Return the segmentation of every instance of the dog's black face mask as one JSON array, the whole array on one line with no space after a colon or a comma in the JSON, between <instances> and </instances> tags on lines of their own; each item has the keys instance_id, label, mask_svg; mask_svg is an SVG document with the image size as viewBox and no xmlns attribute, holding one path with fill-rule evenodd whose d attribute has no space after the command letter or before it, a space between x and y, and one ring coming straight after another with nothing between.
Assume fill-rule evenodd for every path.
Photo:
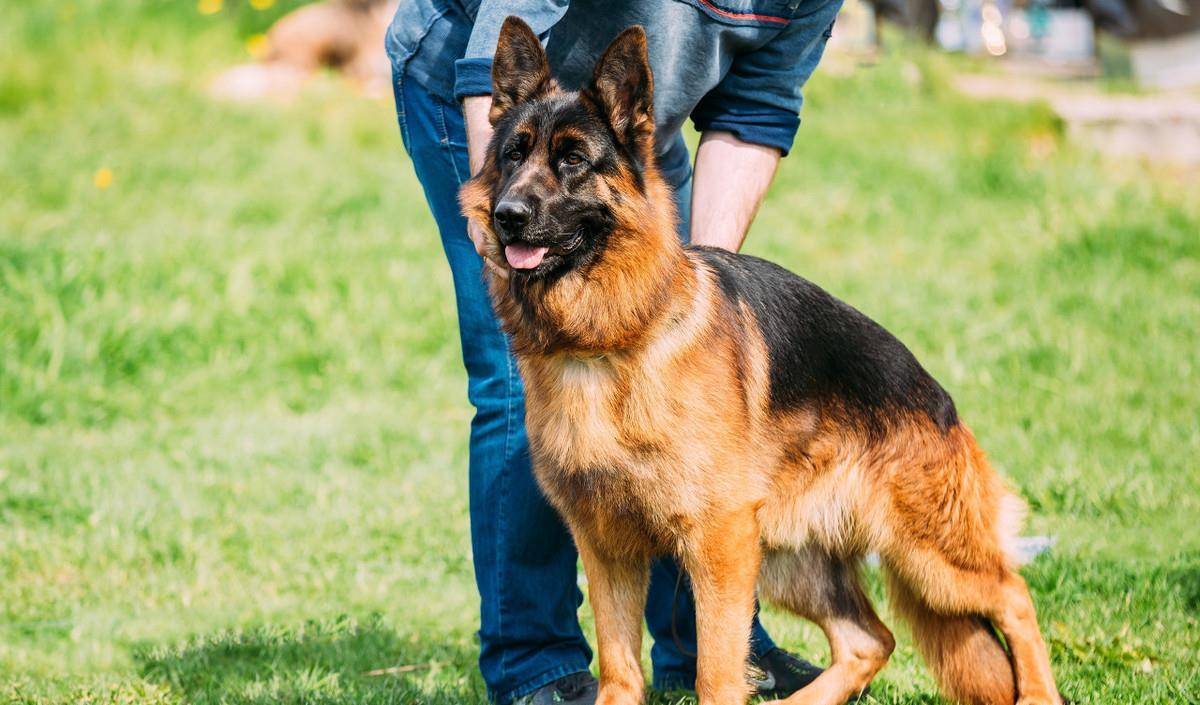
<instances>
[{"instance_id":1,"label":"dog's black face mask","mask_svg":"<svg viewBox=\"0 0 1200 705\"><path fill-rule=\"evenodd\" d=\"M492 225L502 247L505 260L518 276L540 276L584 265L596 256L613 226L610 188L601 180L616 175L620 155L605 123L577 94L559 94L526 102L507 112L498 123L492 147L499 178L494 192Z\"/></svg>"},{"instance_id":2,"label":"dog's black face mask","mask_svg":"<svg viewBox=\"0 0 1200 705\"><path fill-rule=\"evenodd\" d=\"M592 84L581 92L560 92L550 77L546 54L532 31L521 21L510 16L502 30L493 67L493 104L490 117L495 128L489 154L494 170L491 192L492 227L511 272L517 277L540 278L586 266L600 255L615 224L613 208L622 197L642 190L642 160L653 153L652 89L643 33L639 27L621 33L598 62Z\"/></svg>"}]
</instances>

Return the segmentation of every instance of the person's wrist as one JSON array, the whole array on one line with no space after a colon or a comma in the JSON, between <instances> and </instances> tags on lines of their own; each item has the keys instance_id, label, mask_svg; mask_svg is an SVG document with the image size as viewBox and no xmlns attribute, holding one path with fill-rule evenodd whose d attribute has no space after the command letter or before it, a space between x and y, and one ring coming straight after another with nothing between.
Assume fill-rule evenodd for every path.
<instances>
[{"instance_id":1,"label":"person's wrist","mask_svg":"<svg viewBox=\"0 0 1200 705\"><path fill-rule=\"evenodd\" d=\"M482 168L485 152L492 130L488 115L491 107L491 96L469 96L464 98L462 104L468 142L469 165L472 175L476 174Z\"/></svg>"}]
</instances>

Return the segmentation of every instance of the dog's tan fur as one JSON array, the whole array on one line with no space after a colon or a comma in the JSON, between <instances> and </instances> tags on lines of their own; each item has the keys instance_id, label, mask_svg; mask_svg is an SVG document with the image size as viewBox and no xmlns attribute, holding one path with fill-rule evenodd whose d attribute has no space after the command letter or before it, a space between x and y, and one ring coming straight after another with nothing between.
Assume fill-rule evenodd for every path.
<instances>
[{"instance_id":1,"label":"dog's tan fur","mask_svg":"<svg viewBox=\"0 0 1200 705\"><path fill-rule=\"evenodd\" d=\"M549 499L566 519L580 549L596 619L601 671L600 702L607 705L640 703L643 692L639 642L649 560L662 553L676 555L690 576L696 600L699 645L697 690L702 703L743 704L749 693L745 670L755 593L819 624L831 642L832 664L815 682L786 700L791 705L837 705L864 688L889 658L895 643L859 585L857 562L868 551L877 551L885 564L898 609L913 622L914 635L948 696L979 705L1049 705L1059 700L1028 591L1015 569L1012 543L1023 506L989 466L970 431L959 423L945 431L917 414L896 411L881 429L859 423L850 407L810 406L781 412L771 406L767 348L753 311L723 296L715 273L697 253L678 244L670 190L651 165L638 188L628 170L602 179L603 197L612 204L617 223L602 256L585 271L571 271L554 281L490 278L495 307L513 344L526 387L526 420L537 478ZM498 167L492 155L480 175L462 191L463 211L489 233L491 248L500 248L491 224ZM620 37L608 53L645 58L645 37L635 30ZM511 20L502 36L498 57L513 43L530 41ZM645 156L652 150L652 128L637 141ZM1011 649L1011 659L984 620L1000 630Z\"/></svg>"}]
</instances>

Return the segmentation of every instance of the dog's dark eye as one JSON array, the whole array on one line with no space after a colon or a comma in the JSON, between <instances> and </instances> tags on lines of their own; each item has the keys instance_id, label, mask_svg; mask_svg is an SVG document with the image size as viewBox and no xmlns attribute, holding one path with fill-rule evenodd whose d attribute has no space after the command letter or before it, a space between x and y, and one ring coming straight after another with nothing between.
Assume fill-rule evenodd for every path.
<instances>
[{"instance_id":1,"label":"dog's dark eye","mask_svg":"<svg viewBox=\"0 0 1200 705\"><path fill-rule=\"evenodd\" d=\"M518 149L513 149L508 151L505 155L507 159L514 162L518 162L522 160L523 156L522 152Z\"/></svg>"},{"instance_id":2,"label":"dog's dark eye","mask_svg":"<svg viewBox=\"0 0 1200 705\"><path fill-rule=\"evenodd\" d=\"M576 152L571 152L563 157L562 162L569 166L576 166L584 162L583 156Z\"/></svg>"}]
</instances>

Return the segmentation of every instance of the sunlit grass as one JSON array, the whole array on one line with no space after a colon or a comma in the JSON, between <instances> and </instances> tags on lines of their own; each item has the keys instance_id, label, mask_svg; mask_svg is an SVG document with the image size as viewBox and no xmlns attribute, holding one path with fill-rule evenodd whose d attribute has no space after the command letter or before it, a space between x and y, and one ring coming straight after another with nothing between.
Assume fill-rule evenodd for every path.
<instances>
[{"instance_id":1,"label":"sunlit grass","mask_svg":"<svg viewBox=\"0 0 1200 705\"><path fill-rule=\"evenodd\" d=\"M359 99L334 80L321 80L294 106L236 107L209 101L202 88L216 70L245 58L245 42L295 3L226 2L209 15L192 2L88 2L0 5L0 392L0 698L34 702L211 703L221 702L456 703L482 698L473 637L476 616L466 517L465 381L458 355L450 282L437 237L398 139L391 105ZM1045 108L966 102L945 88L946 60L899 46L877 65L848 77L818 76L810 88L804 126L747 246L813 279L871 314L905 339L947 388L997 464L1031 501L1033 531L1059 535L1057 548L1027 569L1065 691L1078 703L1186 702L1200 691L1200 496L1198 400L1200 355L1200 209L1194 177L1105 162L1074 150ZM905 640L874 690L878 703L934 703L931 682ZM825 648L816 630L772 612L767 622L785 645L819 656Z\"/></svg>"}]
</instances>

